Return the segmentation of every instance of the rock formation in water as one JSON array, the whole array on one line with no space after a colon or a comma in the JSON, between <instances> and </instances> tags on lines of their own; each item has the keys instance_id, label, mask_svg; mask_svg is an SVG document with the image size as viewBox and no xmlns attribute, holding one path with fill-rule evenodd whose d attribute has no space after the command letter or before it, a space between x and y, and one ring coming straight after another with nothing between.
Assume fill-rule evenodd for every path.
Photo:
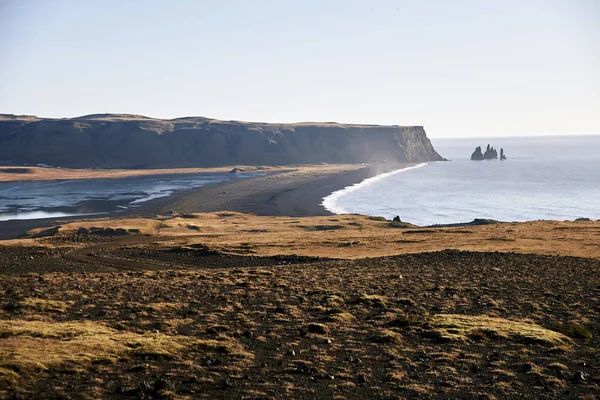
<instances>
[{"instance_id":1,"label":"rock formation in water","mask_svg":"<svg viewBox=\"0 0 600 400\"><path fill-rule=\"evenodd\" d=\"M500 160L506 160L506 156L505 156L503 148L501 148L500 155Z\"/></svg>"},{"instance_id":2,"label":"rock formation in water","mask_svg":"<svg viewBox=\"0 0 600 400\"><path fill-rule=\"evenodd\" d=\"M483 160L484 158L484 156L481 149L481 146L477 146L471 156L471 160Z\"/></svg>"},{"instance_id":3,"label":"rock formation in water","mask_svg":"<svg viewBox=\"0 0 600 400\"><path fill-rule=\"evenodd\" d=\"M471 160L487 160L498 159L498 154L497 150L492 147L488 143L485 153L482 152L481 146L476 147L475 151L473 152L471 156ZM503 153L503 149L501 149L501 159L507 159L505 158Z\"/></svg>"},{"instance_id":4,"label":"rock formation in water","mask_svg":"<svg viewBox=\"0 0 600 400\"><path fill-rule=\"evenodd\" d=\"M198 117L191 117L163 120L134 115L110 114L93 115L66 119L45 119L27 116L0 115L0 164L31 165L42 163L53 166L81 168L147 168L208 167L232 165L282 165L289 164L385 162L397 163L437 161L444 160L434 149L423 128L417 125L411 127L322 123L273 124L215 120Z\"/></svg>"}]
</instances>

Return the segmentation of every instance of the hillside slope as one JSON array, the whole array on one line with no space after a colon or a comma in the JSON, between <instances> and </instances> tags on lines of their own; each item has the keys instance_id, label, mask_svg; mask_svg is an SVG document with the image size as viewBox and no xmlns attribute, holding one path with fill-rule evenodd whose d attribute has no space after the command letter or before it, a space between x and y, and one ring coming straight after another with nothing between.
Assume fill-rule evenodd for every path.
<instances>
[{"instance_id":1,"label":"hillside slope","mask_svg":"<svg viewBox=\"0 0 600 400\"><path fill-rule=\"evenodd\" d=\"M40 163L63 167L140 168L207 167L241 164L246 165L274 165L315 163L408 162L440 161L442 157L435 151L422 127L377 126L373 125L349 125L333 123L272 124L214 120L200 117L192 117L163 120L134 115L100 114L67 119L45 119L28 116L0 115L0 162L4 164L30 165Z\"/></svg>"}]
</instances>

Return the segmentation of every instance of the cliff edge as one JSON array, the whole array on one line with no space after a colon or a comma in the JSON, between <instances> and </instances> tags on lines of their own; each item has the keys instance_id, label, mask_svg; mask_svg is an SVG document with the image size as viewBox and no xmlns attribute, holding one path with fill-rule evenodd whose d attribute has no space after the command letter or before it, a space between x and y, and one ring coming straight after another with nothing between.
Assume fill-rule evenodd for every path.
<instances>
[{"instance_id":1,"label":"cliff edge","mask_svg":"<svg viewBox=\"0 0 600 400\"><path fill-rule=\"evenodd\" d=\"M148 168L209 167L231 165L276 165L317 163L416 162L439 161L444 160L434 149L421 126L410 127L324 123L275 124L226 121L197 117L190 117L164 120L135 115L103 114L64 119L50 119L0 114L0 163L16 165L45 164L55 166L77 168Z\"/></svg>"}]
</instances>

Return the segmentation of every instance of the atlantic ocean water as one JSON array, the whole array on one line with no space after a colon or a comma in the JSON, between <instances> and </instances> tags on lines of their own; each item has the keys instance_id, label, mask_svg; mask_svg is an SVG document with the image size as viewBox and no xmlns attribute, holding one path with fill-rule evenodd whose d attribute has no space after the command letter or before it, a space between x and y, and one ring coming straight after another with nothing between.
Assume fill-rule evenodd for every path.
<instances>
[{"instance_id":1,"label":"atlantic ocean water","mask_svg":"<svg viewBox=\"0 0 600 400\"><path fill-rule=\"evenodd\" d=\"M335 213L355 213L392 218L397 215L403 220L422 226L429 225L468 222L476 218L484 218L502 221L569 220L580 218L600 219L600 135L547 137L431 139L436 151L451 161L422 164L373 177L355 185L333 193L322 200L325 208ZM503 147L508 160L471 161L470 156L476 146L481 145L484 151L488 143L499 151Z\"/></svg>"}]
</instances>

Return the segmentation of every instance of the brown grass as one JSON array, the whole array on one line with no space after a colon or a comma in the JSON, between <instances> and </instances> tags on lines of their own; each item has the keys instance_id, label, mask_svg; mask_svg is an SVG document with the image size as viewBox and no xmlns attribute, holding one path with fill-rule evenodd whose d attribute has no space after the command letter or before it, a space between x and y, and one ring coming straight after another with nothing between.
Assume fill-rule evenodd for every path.
<instances>
[{"instance_id":1,"label":"brown grass","mask_svg":"<svg viewBox=\"0 0 600 400\"><path fill-rule=\"evenodd\" d=\"M25 384L28 378L37 373L53 368L58 368L81 372L86 370L90 364L99 362L113 364L120 358L130 355L172 358L182 352L199 354L212 352L225 353L244 358L253 358L246 350L232 339L205 340L184 336L171 336L160 333L148 333L142 334L112 329L101 323L89 321L66 322L11 320L0 320L0 379L6 379L16 384Z\"/></svg>"},{"instance_id":2,"label":"brown grass","mask_svg":"<svg viewBox=\"0 0 600 400\"><path fill-rule=\"evenodd\" d=\"M419 235L404 235L417 230L405 229L384 229L388 222L357 215L343 215L335 217L335 229L322 229L318 227L332 226L331 217L290 218L286 217L263 217L238 213L198 213L193 221L197 231L188 229L189 217L163 217L159 225L154 219L128 219L116 220L104 219L66 224L60 228L58 236L73 235L81 227L138 229L142 234L161 235L160 239L165 245L190 246L201 243L224 252L241 254L241 250L256 255L291 254L349 259L452 249L476 251L495 251L600 258L600 244L598 237L600 222L573 222L541 221L521 223L506 223L469 227L469 234L459 233L465 229L460 227L451 228L418 229ZM0 241L0 246L17 244L47 246L49 242L43 239L29 240ZM492 240L499 236L509 236L511 241ZM565 238L565 230L570 233ZM39 233L35 229L32 234Z\"/></svg>"},{"instance_id":3,"label":"brown grass","mask_svg":"<svg viewBox=\"0 0 600 400\"><path fill-rule=\"evenodd\" d=\"M56 168L45 168L29 166L25 167L10 166L2 167L2 171L0 171L0 182L23 181L62 180L91 179L106 179L153 175L176 174L213 173L222 173L231 171L234 167L242 171L259 171L280 172L292 169L297 173L330 173L354 170L365 166L347 164L349 165L308 165L279 167L273 166L266 166L262 167L237 165L221 167L207 168L182 168L160 169L82 169Z\"/></svg>"},{"instance_id":4,"label":"brown grass","mask_svg":"<svg viewBox=\"0 0 600 400\"><path fill-rule=\"evenodd\" d=\"M17 393L27 397L69 397L82 392L89 398L131 397L290 398L391 398L398 397L489 398L538 397L540 393L553 398L581 398L599 392L594 361L598 356L599 304L597 222L539 222L455 228L389 228L389 221L353 215L306 218L266 218L227 212L146 219L98 220L62 225L54 237L3 242L0 253L4 274L0 274L0 398ZM138 229L140 234L108 237L77 233L80 227ZM309 229L305 227L342 226L338 229ZM585 382L570 378L582 371ZM292 257L293 254L336 258ZM191 221L200 231L187 229ZM491 239L507 236L515 241ZM451 248L477 251L437 250Z\"/></svg>"},{"instance_id":5,"label":"brown grass","mask_svg":"<svg viewBox=\"0 0 600 400\"><path fill-rule=\"evenodd\" d=\"M440 335L440 338L447 339L451 341L468 341L473 332L482 332L487 337L495 339L512 340L519 342L544 344L549 346L556 345L568 345L572 342L568 337L558 332L544 328L532 323L508 320L507 319L484 316L454 315L450 314L437 314L430 317L428 320L434 331Z\"/></svg>"},{"instance_id":6,"label":"brown grass","mask_svg":"<svg viewBox=\"0 0 600 400\"><path fill-rule=\"evenodd\" d=\"M50 300L35 298L26 298L20 302L19 305L24 308L29 308L37 311L64 312L69 308L70 304L62 301L56 300Z\"/></svg>"}]
</instances>

